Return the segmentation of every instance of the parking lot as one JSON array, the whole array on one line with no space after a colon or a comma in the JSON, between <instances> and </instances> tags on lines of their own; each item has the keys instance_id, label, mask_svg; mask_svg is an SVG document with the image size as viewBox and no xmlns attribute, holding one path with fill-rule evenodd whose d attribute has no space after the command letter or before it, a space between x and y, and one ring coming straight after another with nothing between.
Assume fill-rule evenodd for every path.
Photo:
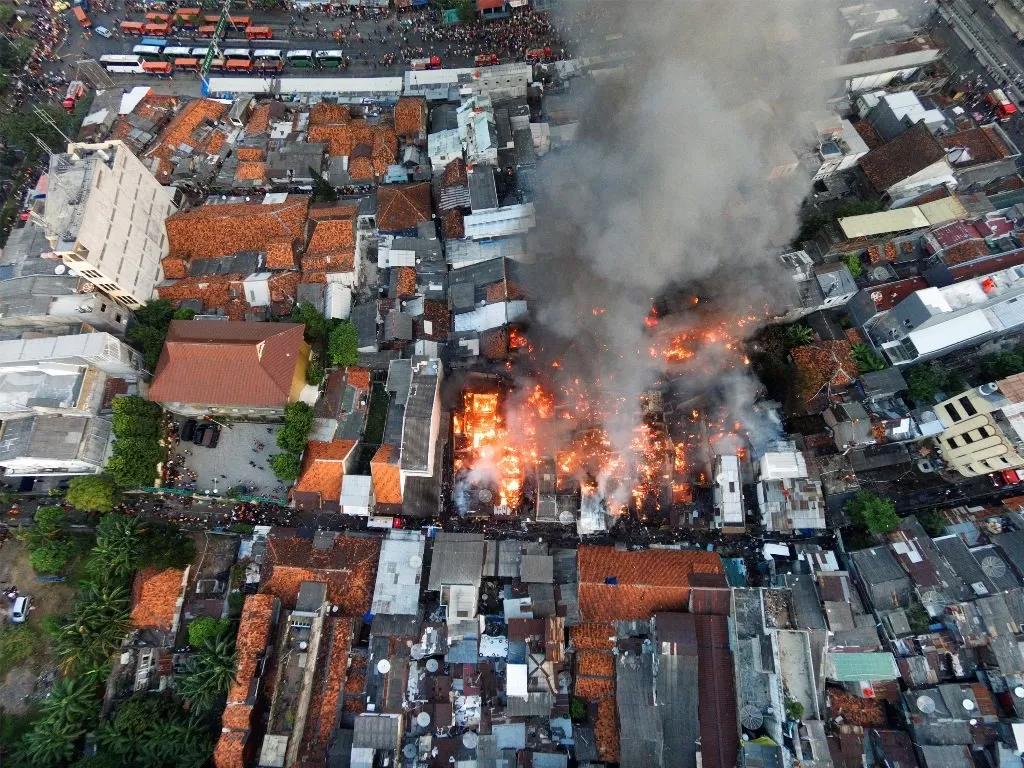
<instances>
[{"instance_id":1,"label":"parking lot","mask_svg":"<svg viewBox=\"0 0 1024 768\"><path fill-rule=\"evenodd\" d=\"M247 495L285 497L287 490L275 477L269 466L270 457L279 452L275 440L279 425L235 423L228 428L221 427L216 448L198 446L191 443L179 443L177 453L183 457L185 467L195 475L190 488L198 493L214 493L225 494L234 486L245 485ZM262 450L256 450L256 443L264 444Z\"/></svg>"}]
</instances>

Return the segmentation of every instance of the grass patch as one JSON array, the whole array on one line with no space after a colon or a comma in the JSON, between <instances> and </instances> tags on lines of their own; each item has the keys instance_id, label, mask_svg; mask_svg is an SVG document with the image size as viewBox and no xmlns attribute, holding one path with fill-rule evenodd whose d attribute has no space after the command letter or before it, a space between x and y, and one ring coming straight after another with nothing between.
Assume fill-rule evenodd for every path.
<instances>
[{"instance_id":1,"label":"grass patch","mask_svg":"<svg viewBox=\"0 0 1024 768\"><path fill-rule=\"evenodd\" d=\"M383 384L378 383L373 386L364 435L364 442L369 445L378 445L382 442L384 433L389 403L389 399L385 388Z\"/></svg>"},{"instance_id":2,"label":"grass patch","mask_svg":"<svg viewBox=\"0 0 1024 768\"><path fill-rule=\"evenodd\" d=\"M20 625L11 625L0 628L0 680L4 679L11 670L31 657L34 651L38 650L38 639L35 631L25 624Z\"/></svg>"}]
</instances>

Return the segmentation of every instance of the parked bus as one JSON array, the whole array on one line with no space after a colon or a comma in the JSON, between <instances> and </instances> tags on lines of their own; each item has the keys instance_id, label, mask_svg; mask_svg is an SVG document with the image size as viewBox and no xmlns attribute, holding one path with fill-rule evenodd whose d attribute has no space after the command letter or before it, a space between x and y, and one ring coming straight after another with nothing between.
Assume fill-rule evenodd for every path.
<instances>
[{"instance_id":1,"label":"parked bus","mask_svg":"<svg viewBox=\"0 0 1024 768\"><path fill-rule=\"evenodd\" d=\"M144 72L148 74L161 75L170 75L172 72L172 67L170 63L163 61L143 61L142 66Z\"/></svg>"},{"instance_id":2,"label":"parked bus","mask_svg":"<svg viewBox=\"0 0 1024 768\"><path fill-rule=\"evenodd\" d=\"M243 71L248 72L252 71L253 65L251 60L235 59L227 59L225 63L225 70L229 72Z\"/></svg>"},{"instance_id":3,"label":"parked bus","mask_svg":"<svg viewBox=\"0 0 1024 768\"><path fill-rule=\"evenodd\" d=\"M199 37L211 38L216 34L217 25L205 25L199 27L198 32Z\"/></svg>"},{"instance_id":4,"label":"parked bus","mask_svg":"<svg viewBox=\"0 0 1024 768\"><path fill-rule=\"evenodd\" d=\"M210 63L209 72L221 72L225 71L226 67L226 60L223 58L213 58Z\"/></svg>"},{"instance_id":5,"label":"parked bus","mask_svg":"<svg viewBox=\"0 0 1024 768\"><path fill-rule=\"evenodd\" d=\"M259 70L271 70L275 69L279 71L284 67L284 56L283 52L279 50L263 49L257 49L253 51L253 59L254 67Z\"/></svg>"},{"instance_id":6,"label":"parked bus","mask_svg":"<svg viewBox=\"0 0 1024 768\"><path fill-rule=\"evenodd\" d=\"M246 35L249 40L269 39L273 39L273 32L269 27L263 26L249 26L246 30Z\"/></svg>"},{"instance_id":7,"label":"parked bus","mask_svg":"<svg viewBox=\"0 0 1024 768\"><path fill-rule=\"evenodd\" d=\"M198 19L201 14L201 8L191 7L193 8L180 8L175 11L175 18L182 20L193 19Z\"/></svg>"},{"instance_id":8,"label":"parked bus","mask_svg":"<svg viewBox=\"0 0 1024 768\"><path fill-rule=\"evenodd\" d=\"M129 22L125 21L120 23L120 30L125 35L136 35L141 36L144 32L144 24L140 22Z\"/></svg>"},{"instance_id":9,"label":"parked bus","mask_svg":"<svg viewBox=\"0 0 1024 768\"><path fill-rule=\"evenodd\" d=\"M147 12L146 17L148 22L162 23L170 21L171 17L170 14L155 12Z\"/></svg>"},{"instance_id":10,"label":"parked bus","mask_svg":"<svg viewBox=\"0 0 1024 768\"><path fill-rule=\"evenodd\" d=\"M228 20L230 25L235 28L241 30L246 30L250 25L250 18L247 16L229 16Z\"/></svg>"},{"instance_id":11,"label":"parked bus","mask_svg":"<svg viewBox=\"0 0 1024 768\"><path fill-rule=\"evenodd\" d=\"M225 48L222 52L223 57L228 61L237 60L243 60L251 63L251 51L247 48Z\"/></svg>"},{"instance_id":12,"label":"parked bus","mask_svg":"<svg viewBox=\"0 0 1024 768\"><path fill-rule=\"evenodd\" d=\"M183 57L181 58L175 58L173 62L174 69L186 72L198 72L202 62L202 59L190 57Z\"/></svg>"},{"instance_id":13,"label":"parked bus","mask_svg":"<svg viewBox=\"0 0 1024 768\"><path fill-rule=\"evenodd\" d=\"M87 28L91 27L91 21L81 7L75 6L73 9L74 16L83 28Z\"/></svg>"},{"instance_id":14,"label":"parked bus","mask_svg":"<svg viewBox=\"0 0 1024 768\"><path fill-rule=\"evenodd\" d=\"M172 32L172 25L168 22L153 22L145 24L144 31L147 36L166 37Z\"/></svg>"},{"instance_id":15,"label":"parked bus","mask_svg":"<svg viewBox=\"0 0 1024 768\"><path fill-rule=\"evenodd\" d=\"M100 57L100 64L107 72L122 74L142 74L144 71L140 57L131 55L104 55Z\"/></svg>"},{"instance_id":16,"label":"parked bus","mask_svg":"<svg viewBox=\"0 0 1024 768\"><path fill-rule=\"evenodd\" d=\"M288 66L300 68L309 68L314 66L313 50L296 50L287 52L286 57Z\"/></svg>"},{"instance_id":17,"label":"parked bus","mask_svg":"<svg viewBox=\"0 0 1024 768\"><path fill-rule=\"evenodd\" d=\"M169 46L164 48L162 52L164 59L169 61L177 58L190 57L191 55L191 49L187 47Z\"/></svg>"},{"instance_id":18,"label":"parked bus","mask_svg":"<svg viewBox=\"0 0 1024 768\"><path fill-rule=\"evenodd\" d=\"M196 47L192 48L190 52L190 56L198 58L202 60L206 56L209 51L209 46L204 46L202 47Z\"/></svg>"},{"instance_id":19,"label":"parked bus","mask_svg":"<svg viewBox=\"0 0 1024 768\"><path fill-rule=\"evenodd\" d=\"M156 37L144 37L139 42L139 44L149 46L157 47L163 49L167 44L167 39Z\"/></svg>"},{"instance_id":20,"label":"parked bus","mask_svg":"<svg viewBox=\"0 0 1024 768\"><path fill-rule=\"evenodd\" d=\"M156 46L142 45L137 45L132 48L132 54L146 62L157 62L162 60L162 49Z\"/></svg>"},{"instance_id":21,"label":"parked bus","mask_svg":"<svg viewBox=\"0 0 1024 768\"><path fill-rule=\"evenodd\" d=\"M331 50L319 50L315 52L315 58L319 66L327 68L338 68L344 65L344 55L342 50L337 49Z\"/></svg>"}]
</instances>

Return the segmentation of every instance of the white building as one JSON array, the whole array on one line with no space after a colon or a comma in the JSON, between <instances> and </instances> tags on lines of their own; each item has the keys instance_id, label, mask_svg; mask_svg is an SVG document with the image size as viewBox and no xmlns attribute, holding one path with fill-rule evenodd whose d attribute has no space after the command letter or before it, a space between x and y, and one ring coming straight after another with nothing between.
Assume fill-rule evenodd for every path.
<instances>
[{"instance_id":1,"label":"white building","mask_svg":"<svg viewBox=\"0 0 1024 768\"><path fill-rule=\"evenodd\" d=\"M822 529L826 527L824 513L825 508L821 482L809 480L805 458L792 442L780 441L763 455L758 465L757 497L762 523L766 530L791 533L799 530Z\"/></svg>"},{"instance_id":2,"label":"white building","mask_svg":"<svg viewBox=\"0 0 1024 768\"><path fill-rule=\"evenodd\" d=\"M420 586L422 577L425 538L419 531L392 529L382 543L371 610L374 615L416 615L418 610Z\"/></svg>"},{"instance_id":3,"label":"white building","mask_svg":"<svg viewBox=\"0 0 1024 768\"><path fill-rule=\"evenodd\" d=\"M342 477L339 503L341 514L367 518L374 505L372 478L368 475L351 475L347 474Z\"/></svg>"},{"instance_id":4,"label":"white building","mask_svg":"<svg viewBox=\"0 0 1024 768\"><path fill-rule=\"evenodd\" d=\"M733 454L715 456L713 473L714 481L713 495L714 499L714 513L712 527L729 531L743 531L745 524L745 520L739 457Z\"/></svg>"},{"instance_id":5,"label":"white building","mask_svg":"<svg viewBox=\"0 0 1024 768\"><path fill-rule=\"evenodd\" d=\"M161 277L160 260L168 254L168 242L164 222L176 209L170 191L159 183L150 171L119 140L99 144L70 144L67 152L53 155L50 162L48 191L44 216L46 232L54 252L68 268L87 278L101 291L123 305L133 309L148 301Z\"/></svg>"},{"instance_id":6,"label":"white building","mask_svg":"<svg viewBox=\"0 0 1024 768\"><path fill-rule=\"evenodd\" d=\"M813 175L815 181L827 178L836 173L854 168L859 160L869 151L867 144L849 121L844 119L839 122L839 130L821 137L814 158L814 165L818 166Z\"/></svg>"},{"instance_id":7,"label":"white building","mask_svg":"<svg viewBox=\"0 0 1024 768\"><path fill-rule=\"evenodd\" d=\"M31 476L45 474L66 475L95 474L100 472L105 463L111 436L111 423L103 418L83 416L40 415L3 421L0 431L0 466L6 476Z\"/></svg>"},{"instance_id":8,"label":"white building","mask_svg":"<svg viewBox=\"0 0 1024 768\"><path fill-rule=\"evenodd\" d=\"M437 441L441 420L440 408L441 404L440 391L442 368L439 359L415 360L412 366L405 407L401 438L400 465L401 485L404 489L406 479L411 476L428 477L433 476ZM391 385L391 373L389 368L389 389Z\"/></svg>"}]
</instances>

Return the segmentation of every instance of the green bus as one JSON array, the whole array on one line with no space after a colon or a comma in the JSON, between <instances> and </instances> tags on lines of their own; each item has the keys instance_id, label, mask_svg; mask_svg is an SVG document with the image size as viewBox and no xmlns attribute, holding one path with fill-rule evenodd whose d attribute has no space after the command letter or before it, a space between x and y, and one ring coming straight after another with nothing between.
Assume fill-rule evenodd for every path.
<instances>
[{"instance_id":1,"label":"green bus","mask_svg":"<svg viewBox=\"0 0 1024 768\"><path fill-rule=\"evenodd\" d=\"M333 50L319 50L315 52L315 59L319 66L326 68L338 68L343 66L344 62L344 56L343 51L339 49Z\"/></svg>"}]
</instances>

